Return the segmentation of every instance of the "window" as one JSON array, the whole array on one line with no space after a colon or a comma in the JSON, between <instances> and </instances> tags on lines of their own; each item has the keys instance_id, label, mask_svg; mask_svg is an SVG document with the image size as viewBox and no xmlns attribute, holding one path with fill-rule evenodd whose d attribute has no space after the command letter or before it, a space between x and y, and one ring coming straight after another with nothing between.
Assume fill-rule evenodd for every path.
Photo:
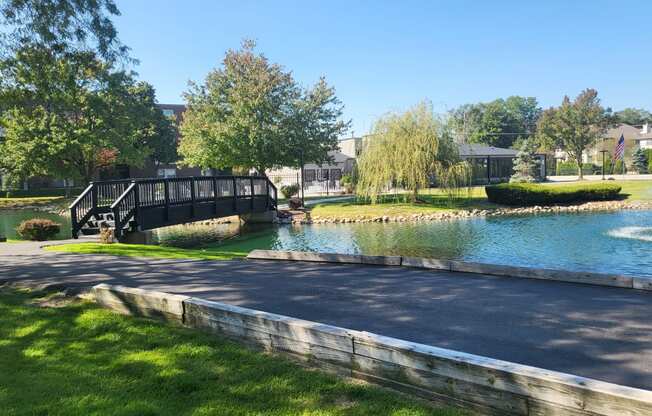
<instances>
[{"instance_id":1,"label":"window","mask_svg":"<svg viewBox=\"0 0 652 416\"><path fill-rule=\"evenodd\" d=\"M342 173L341 169L331 169L330 173L332 181L333 180L340 180L342 175Z\"/></svg>"},{"instance_id":2,"label":"window","mask_svg":"<svg viewBox=\"0 0 652 416\"><path fill-rule=\"evenodd\" d=\"M316 177L315 170L313 169L308 169L304 170L304 179L306 182L310 182L315 181L315 175Z\"/></svg>"},{"instance_id":3,"label":"window","mask_svg":"<svg viewBox=\"0 0 652 416\"><path fill-rule=\"evenodd\" d=\"M320 180L323 181L328 181L329 179L329 169L321 169L320 172Z\"/></svg>"},{"instance_id":4,"label":"window","mask_svg":"<svg viewBox=\"0 0 652 416\"><path fill-rule=\"evenodd\" d=\"M157 174L159 178L171 178L176 177L176 169L164 168L160 169L158 169Z\"/></svg>"},{"instance_id":5,"label":"window","mask_svg":"<svg viewBox=\"0 0 652 416\"><path fill-rule=\"evenodd\" d=\"M175 117L175 115L174 110L170 109L163 109L162 111L164 115L164 116L169 117Z\"/></svg>"}]
</instances>

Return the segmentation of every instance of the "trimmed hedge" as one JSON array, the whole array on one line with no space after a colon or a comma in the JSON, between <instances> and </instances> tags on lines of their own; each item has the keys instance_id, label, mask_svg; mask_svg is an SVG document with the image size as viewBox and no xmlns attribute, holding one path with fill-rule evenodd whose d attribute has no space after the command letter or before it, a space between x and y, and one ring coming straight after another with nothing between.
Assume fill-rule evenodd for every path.
<instances>
[{"instance_id":1,"label":"trimmed hedge","mask_svg":"<svg viewBox=\"0 0 652 416\"><path fill-rule=\"evenodd\" d=\"M621 189L620 185L607 183L595 184L548 185L525 183L505 183L494 185L486 186L485 191L490 202L506 205L517 206L548 205L577 203L591 201L613 200L618 198Z\"/></svg>"}]
</instances>

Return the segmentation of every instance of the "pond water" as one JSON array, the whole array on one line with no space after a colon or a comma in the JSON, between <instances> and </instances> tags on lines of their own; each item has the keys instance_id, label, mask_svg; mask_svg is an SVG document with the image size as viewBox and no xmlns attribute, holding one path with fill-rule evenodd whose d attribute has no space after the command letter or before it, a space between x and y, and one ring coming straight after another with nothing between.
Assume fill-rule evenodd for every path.
<instances>
[{"instance_id":1,"label":"pond water","mask_svg":"<svg viewBox=\"0 0 652 416\"><path fill-rule=\"evenodd\" d=\"M43 218L50 219L61 224L61 232L54 238L59 239L68 239L71 235L71 225L70 218L55 214L33 210L0 210L0 235L4 236L10 239L20 239L15 230L18 225L24 220L36 218Z\"/></svg>"},{"instance_id":2,"label":"pond water","mask_svg":"<svg viewBox=\"0 0 652 416\"><path fill-rule=\"evenodd\" d=\"M619 211L621 212L479 218L444 222L344 224L270 227L264 230L250 231L231 241L249 242L249 247L377 255L400 255L454 259L510 265L648 276L652 276L652 211Z\"/></svg>"},{"instance_id":3,"label":"pond water","mask_svg":"<svg viewBox=\"0 0 652 416\"><path fill-rule=\"evenodd\" d=\"M453 259L510 265L648 276L652 276L652 211L620 211L616 212L478 218L439 222L402 223L326 224L295 226L270 226L240 227L236 224L213 226L179 226L158 230L157 235L161 242L172 241L171 245L189 246L223 240L224 249L238 248L244 251L256 248L378 255L398 255ZM49 218L63 224L59 238L69 238L70 222L68 218L52 214L25 210L0 210L0 234L17 239L14 228L24 219L39 217Z\"/></svg>"}]
</instances>

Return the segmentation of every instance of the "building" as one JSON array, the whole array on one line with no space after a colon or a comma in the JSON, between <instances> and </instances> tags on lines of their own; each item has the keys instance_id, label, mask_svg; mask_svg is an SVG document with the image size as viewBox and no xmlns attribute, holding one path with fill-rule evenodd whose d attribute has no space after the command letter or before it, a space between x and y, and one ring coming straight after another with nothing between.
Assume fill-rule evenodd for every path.
<instances>
[{"instance_id":1,"label":"building","mask_svg":"<svg viewBox=\"0 0 652 416\"><path fill-rule=\"evenodd\" d=\"M509 181L514 172L513 167L518 150L501 148L479 144L459 144L459 150L460 158L466 161L472 166L473 184L483 184ZM538 175L542 178L546 178L547 174L546 169L546 154L537 154L540 170Z\"/></svg>"}]
</instances>

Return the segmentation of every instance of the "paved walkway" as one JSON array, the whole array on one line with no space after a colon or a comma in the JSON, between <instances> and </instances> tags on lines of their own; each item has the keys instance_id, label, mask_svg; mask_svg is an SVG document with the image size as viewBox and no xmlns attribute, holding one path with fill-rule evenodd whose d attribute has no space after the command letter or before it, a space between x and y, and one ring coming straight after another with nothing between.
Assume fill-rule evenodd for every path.
<instances>
[{"instance_id":1,"label":"paved walkway","mask_svg":"<svg viewBox=\"0 0 652 416\"><path fill-rule=\"evenodd\" d=\"M504 278L386 267L306 263L237 261L223 262L170 260L46 253L39 250L38 245L0 244L0 280L82 287L104 282L184 294L390 336L652 390L652 294L630 290L511 278Z\"/></svg>"}]
</instances>

